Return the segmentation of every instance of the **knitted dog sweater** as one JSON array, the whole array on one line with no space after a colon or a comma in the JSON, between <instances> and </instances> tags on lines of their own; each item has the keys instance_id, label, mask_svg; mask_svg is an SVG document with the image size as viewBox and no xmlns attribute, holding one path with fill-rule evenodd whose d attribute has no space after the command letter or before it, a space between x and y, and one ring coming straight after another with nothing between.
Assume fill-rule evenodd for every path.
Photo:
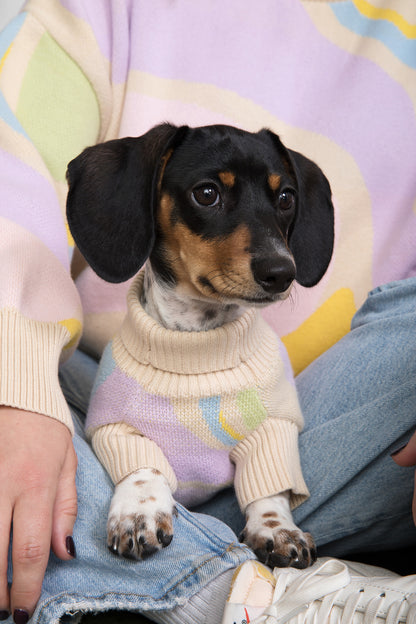
<instances>
[{"instance_id":1,"label":"knitted dog sweater","mask_svg":"<svg viewBox=\"0 0 416 624\"><path fill-rule=\"evenodd\" d=\"M287 490L292 492L292 506L299 504L308 494L301 472L297 444L298 433L303 423L290 366L281 343L259 314L249 309L237 320L214 330L202 332L178 332L163 328L144 311L139 301L144 279L141 272L133 283L128 295L128 313L119 331L104 352L91 400L86 427L96 452L115 483L138 468L155 467L166 476L177 500L186 505L194 505L211 497L219 490L234 483L240 506L243 510L253 500Z\"/></svg>"},{"instance_id":2,"label":"knitted dog sweater","mask_svg":"<svg viewBox=\"0 0 416 624\"><path fill-rule=\"evenodd\" d=\"M128 284L107 284L87 268L72 282L69 252L74 244L65 227L66 171L68 162L87 146L124 136L139 136L162 121L193 126L224 123L252 131L267 127L279 134L285 144L317 162L330 181L336 210L336 239L332 262L323 280L311 289L295 285L293 301L273 304L260 313L282 339L297 374L349 332L352 317L375 286L416 275L416 37L416 3L409 0L346 0L342 1L276 0L243 3L239 0L185 2L133 0L30 0L15 21L0 36L0 246L0 403L56 418L72 429L72 418L58 381L58 362L67 359L82 335L82 348L99 357L124 317ZM221 28L211 26L221 14ZM73 275L80 273L75 261Z\"/></svg>"}]
</instances>

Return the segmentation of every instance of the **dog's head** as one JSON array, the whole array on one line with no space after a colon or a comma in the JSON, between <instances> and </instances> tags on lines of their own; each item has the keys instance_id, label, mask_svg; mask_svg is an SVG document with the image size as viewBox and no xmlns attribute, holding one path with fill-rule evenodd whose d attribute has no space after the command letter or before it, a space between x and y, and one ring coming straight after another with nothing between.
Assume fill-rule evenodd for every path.
<instances>
[{"instance_id":1,"label":"dog's head","mask_svg":"<svg viewBox=\"0 0 416 624\"><path fill-rule=\"evenodd\" d=\"M275 134L266 129L254 134L228 126L180 127L164 124L154 128L141 137L119 139L88 148L68 165L69 190L67 204L68 222L78 248L98 275L110 282L125 281L136 273L149 257L155 276L195 296L248 305L265 305L286 296L294 279L304 286L314 286L325 273L332 254L334 233L333 209L328 181L317 165L300 154L286 148Z\"/></svg>"}]
</instances>

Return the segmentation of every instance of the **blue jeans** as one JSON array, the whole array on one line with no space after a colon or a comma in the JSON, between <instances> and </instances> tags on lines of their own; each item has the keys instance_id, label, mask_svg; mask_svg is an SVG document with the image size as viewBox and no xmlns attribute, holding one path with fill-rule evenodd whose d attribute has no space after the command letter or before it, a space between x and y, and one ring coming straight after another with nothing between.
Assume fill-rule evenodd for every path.
<instances>
[{"instance_id":1,"label":"blue jeans","mask_svg":"<svg viewBox=\"0 0 416 624\"><path fill-rule=\"evenodd\" d=\"M416 277L375 289L353 319L351 332L307 368L296 379L306 427L300 437L300 452L304 475L311 494L310 499L294 511L295 521L304 529L312 532L319 547L319 554L345 556L357 550L384 549L416 544L416 531L411 514L414 469L397 467L389 454L408 440L416 427ZM51 624L68 612L112 609L144 611L158 609L170 609L181 603L222 572L254 556L236 537L244 522L232 490L225 491L191 513L180 506L174 529L176 534L170 546L143 562L133 562L114 557L106 548L106 517L112 493L112 484L84 439L82 427L97 363L78 351L61 372L62 387L73 412L76 430L74 441L79 463L77 475L79 510L74 532L77 554L76 560L64 563L51 555L41 598L33 618L34 622Z\"/></svg>"}]
</instances>

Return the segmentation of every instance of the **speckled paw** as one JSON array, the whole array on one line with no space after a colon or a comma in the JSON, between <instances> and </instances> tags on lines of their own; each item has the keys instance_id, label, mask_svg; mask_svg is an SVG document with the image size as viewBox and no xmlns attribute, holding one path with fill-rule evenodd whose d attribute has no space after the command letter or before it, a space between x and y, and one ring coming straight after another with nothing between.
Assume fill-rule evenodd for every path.
<instances>
[{"instance_id":1,"label":"speckled paw","mask_svg":"<svg viewBox=\"0 0 416 624\"><path fill-rule=\"evenodd\" d=\"M161 549L169 545L173 537L173 516L176 512L175 503L166 479L157 471L150 469L142 469L125 478L116 487L110 508L107 525L107 541L110 552L131 559L145 559Z\"/></svg>"}]
</instances>

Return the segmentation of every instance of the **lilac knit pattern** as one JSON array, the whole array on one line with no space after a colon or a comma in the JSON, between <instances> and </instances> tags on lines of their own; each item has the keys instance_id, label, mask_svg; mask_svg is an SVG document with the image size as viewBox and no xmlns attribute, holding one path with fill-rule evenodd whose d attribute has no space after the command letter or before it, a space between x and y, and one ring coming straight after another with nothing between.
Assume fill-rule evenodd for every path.
<instances>
[{"instance_id":1,"label":"lilac knit pattern","mask_svg":"<svg viewBox=\"0 0 416 624\"><path fill-rule=\"evenodd\" d=\"M149 439L153 440L163 452L174 471L179 483L174 497L184 505L196 504L209 498L221 489L232 484L234 473L234 466L229 457L229 452L236 444L268 417L261 400L258 389L254 387L241 389L223 396L171 398L148 392L134 379L121 370L114 358L111 342L104 352L91 400L86 426L90 436L96 428L111 423L123 422L131 425Z\"/></svg>"}]
</instances>

